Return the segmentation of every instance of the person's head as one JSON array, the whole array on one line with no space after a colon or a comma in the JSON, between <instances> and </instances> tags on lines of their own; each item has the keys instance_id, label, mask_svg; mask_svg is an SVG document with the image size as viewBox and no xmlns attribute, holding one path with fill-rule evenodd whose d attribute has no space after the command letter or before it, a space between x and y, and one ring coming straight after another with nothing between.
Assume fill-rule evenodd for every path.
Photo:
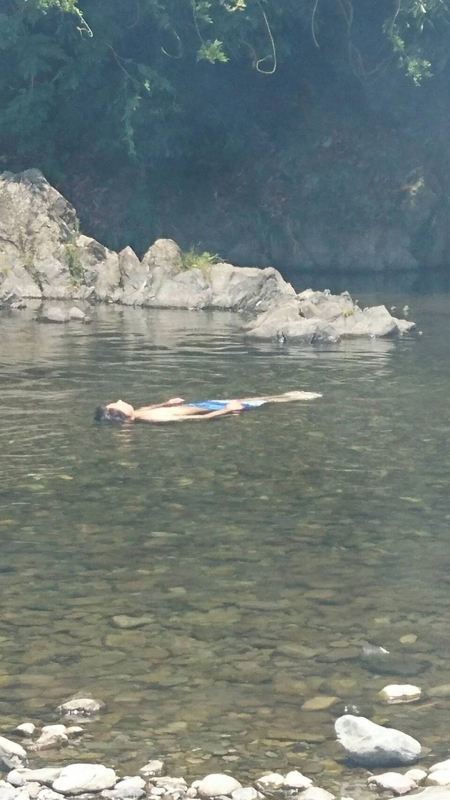
<instances>
[{"instance_id":1,"label":"person's head","mask_svg":"<svg viewBox=\"0 0 450 800\"><path fill-rule=\"evenodd\" d=\"M103 406L98 406L95 411L94 416L95 421L100 422L124 423L132 420L132 416L115 407Z\"/></svg>"}]
</instances>

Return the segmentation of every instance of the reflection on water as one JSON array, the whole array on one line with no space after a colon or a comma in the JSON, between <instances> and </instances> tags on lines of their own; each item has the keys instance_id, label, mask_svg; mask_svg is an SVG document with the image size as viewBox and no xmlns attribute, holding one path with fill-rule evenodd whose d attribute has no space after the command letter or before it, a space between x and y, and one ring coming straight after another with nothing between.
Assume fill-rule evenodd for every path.
<instances>
[{"instance_id":1,"label":"reflection on water","mask_svg":"<svg viewBox=\"0 0 450 800\"><path fill-rule=\"evenodd\" d=\"M76 690L88 691L108 704L105 712L79 744L51 759L98 758L134 769L150 757L163 756L171 774L199 775L228 769L240 777L297 767L331 787L348 772L333 741L332 722L350 702L376 721L386 721L416 736L439 757L445 750L450 693L418 705L383 707L376 694L388 682L416 682L426 691L448 682L450 581L448 403L450 379L447 345L446 297L408 300L424 336L398 341L361 341L311 349L245 342L239 331L240 318L234 315L96 308L92 326L38 326L28 311L1 317L2 424L0 435L1 614L0 707L4 729L25 719L56 721L55 706ZM181 394L188 399L278 392L297 388L323 391L323 399L309 404L280 405L202 425L96 427L91 420L96 403L119 397L137 404ZM402 675L370 672L359 654L368 640L401 655ZM324 696L329 707L314 712L301 708L307 700Z\"/></svg>"}]
</instances>

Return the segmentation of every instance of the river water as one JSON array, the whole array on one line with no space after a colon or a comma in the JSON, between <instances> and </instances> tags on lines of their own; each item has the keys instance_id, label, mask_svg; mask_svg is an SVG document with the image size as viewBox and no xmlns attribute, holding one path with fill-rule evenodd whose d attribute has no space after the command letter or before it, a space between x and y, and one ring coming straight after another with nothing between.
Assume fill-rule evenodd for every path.
<instances>
[{"instance_id":1,"label":"river water","mask_svg":"<svg viewBox=\"0 0 450 800\"><path fill-rule=\"evenodd\" d=\"M330 789L353 773L343 761L333 736L333 721L349 703L374 720L402 728L430 748L429 761L447 754L449 740L450 568L448 295L403 298L424 335L395 340L363 340L316 348L247 343L240 332L238 315L97 307L91 326L35 324L32 310L1 316L0 533L1 537L0 706L3 734L23 720L58 722L56 706L75 692L89 692L107 704L80 742L59 753L45 754L45 762L98 759L130 773L152 757L163 757L169 773L195 776L226 770L243 780L271 770L300 769ZM188 400L279 392L299 388L324 392L315 402L276 405L213 422L167 426L101 427L91 421L95 404L120 397L138 405L180 394ZM419 704L385 706L376 694L391 682L417 684L425 697ZM393 659L380 668L360 656L365 642L386 647Z\"/></svg>"}]
</instances>

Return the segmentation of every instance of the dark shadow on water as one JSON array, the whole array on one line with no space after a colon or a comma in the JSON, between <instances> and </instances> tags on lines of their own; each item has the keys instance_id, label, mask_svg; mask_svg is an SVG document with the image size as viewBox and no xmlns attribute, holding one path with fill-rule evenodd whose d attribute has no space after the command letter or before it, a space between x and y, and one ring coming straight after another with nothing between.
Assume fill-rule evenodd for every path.
<instances>
[{"instance_id":1,"label":"dark shadow on water","mask_svg":"<svg viewBox=\"0 0 450 800\"><path fill-rule=\"evenodd\" d=\"M359 293L365 294L383 292L390 294L406 293L411 294L431 294L450 291L450 269L391 272L344 273L334 272L297 273L283 272L283 276L291 283L298 292L308 288L321 291L328 289L333 293L339 293L347 291L353 296Z\"/></svg>"}]
</instances>

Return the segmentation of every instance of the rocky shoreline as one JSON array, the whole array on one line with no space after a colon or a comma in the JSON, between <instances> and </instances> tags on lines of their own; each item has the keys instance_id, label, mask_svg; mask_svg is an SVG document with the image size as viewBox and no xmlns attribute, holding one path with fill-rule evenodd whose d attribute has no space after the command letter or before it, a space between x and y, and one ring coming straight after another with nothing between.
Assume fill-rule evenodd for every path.
<instances>
[{"instance_id":1,"label":"rocky shoreline","mask_svg":"<svg viewBox=\"0 0 450 800\"><path fill-rule=\"evenodd\" d=\"M244 315L243 326L246 337L258 339L273 339L279 342L293 341L308 344L319 342L339 342L342 338L395 336L408 333L416 327L410 320L394 318L385 306L362 309L345 293L335 296L328 291L316 292L310 289L299 293L273 268L248 268L213 262L186 267L179 246L171 239L158 239L147 251L141 260L129 247L116 254L95 240L80 233L75 210L38 170L31 169L18 174L6 173L0 174L0 306L19 311L29 298L44 302L38 318L42 322L64 323L73 320L88 321L90 308L97 303L111 303L136 307L203 310L212 309L238 312ZM67 301L72 307L49 306L48 301Z\"/></svg>"},{"instance_id":2,"label":"rocky shoreline","mask_svg":"<svg viewBox=\"0 0 450 800\"><path fill-rule=\"evenodd\" d=\"M389 767L410 767L418 762L422 754L420 742L402 731L382 726L354 713L347 713L335 720L335 733L348 765L363 767L370 771L366 779L343 783L335 793L314 784L314 780L295 769L285 774L269 771L244 786L236 777L221 773L210 773L188 785L184 777L164 775L164 762L158 758L154 758L138 770L139 774L119 776L114 767L88 762L61 764L60 751L67 745L81 740L86 731L82 724L100 715L105 704L87 695L76 695L60 705L56 710L64 722L44 726L40 730L31 722L20 723L11 734L22 738L23 745L13 739L0 736L0 768L5 773L0 782L0 800L64 800L68 797L90 800L100 797L104 800L159 800L209 800L214 797L220 800L262 800L266 798L308 800L367 800L377 792L391 798L412 793L423 800L450 800L450 759L432 764L428 769L413 767L403 772L391 771L374 774L373 770ZM418 687L389 685L380 694L387 703L409 703L419 699L421 691ZM29 757L53 754L58 753L57 766L29 767Z\"/></svg>"}]
</instances>

